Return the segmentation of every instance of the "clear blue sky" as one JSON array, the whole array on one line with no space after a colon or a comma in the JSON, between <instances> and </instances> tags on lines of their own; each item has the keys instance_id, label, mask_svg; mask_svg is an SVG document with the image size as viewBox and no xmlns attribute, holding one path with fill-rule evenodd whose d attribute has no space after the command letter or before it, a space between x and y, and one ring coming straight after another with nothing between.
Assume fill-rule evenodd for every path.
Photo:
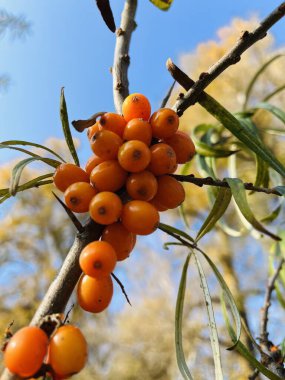
<instances>
[{"instance_id":1,"label":"clear blue sky","mask_svg":"<svg viewBox=\"0 0 285 380\"><path fill-rule=\"evenodd\" d=\"M0 7L16 14L24 14L32 24L32 32L24 41L18 40L12 41L7 37L0 39L0 73L8 73L12 79L12 84L6 94L0 94L0 140L13 139L22 139L40 142L51 136L62 136L58 112L60 88L64 85L69 110L70 120L87 117L100 110L113 110L112 91L112 80L109 69L112 65L115 36L105 26L100 17L94 0L48 0L25 0L1 0ZM171 83L171 79L165 68L166 59L170 57L177 61L181 53L193 50L198 43L215 37L215 31L220 27L228 24L233 17L248 17L254 13L263 17L281 2L278 1L241 0L237 1L219 0L214 1L204 0L174 0L173 5L169 12L158 11L148 0L140 0L137 15L138 28L133 35L131 48L130 87L131 92L142 92L150 98L153 107L157 107ZM119 26L120 16L124 0L111 0L116 22ZM272 29L279 43L283 43L282 39L285 34L284 20ZM88 157L87 142L83 142L83 158ZM1 151L0 162L9 156ZM74 136L80 135L75 131Z\"/></svg>"}]
</instances>

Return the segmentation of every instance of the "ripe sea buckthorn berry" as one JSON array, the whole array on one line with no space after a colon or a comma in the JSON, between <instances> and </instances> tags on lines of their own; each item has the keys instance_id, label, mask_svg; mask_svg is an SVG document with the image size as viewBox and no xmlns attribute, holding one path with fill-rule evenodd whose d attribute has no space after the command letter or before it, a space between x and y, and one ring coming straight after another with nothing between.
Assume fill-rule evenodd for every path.
<instances>
[{"instance_id":1,"label":"ripe sea buckthorn berry","mask_svg":"<svg viewBox=\"0 0 285 380\"><path fill-rule=\"evenodd\" d=\"M121 215L122 209L122 202L119 196L112 192L103 191L105 192L101 192L94 196L90 203L89 208L90 215L92 219L96 222L100 224L106 225L111 224L117 221Z\"/></svg>"},{"instance_id":2,"label":"ripe sea buckthorn berry","mask_svg":"<svg viewBox=\"0 0 285 380\"><path fill-rule=\"evenodd\" d=\"M147 145L149 146L151 142L152 138L152 132L151 125L145 120L137 118L130 120L127 124L124 131L123 138L125 140L138 140L143 142Z\"/></svg>"},{"instance_id":3,"label":"ripe sea buckthorn berry","mask_svg":"<svg viewBox=\"0 0 285 380\"><path fill-rule=\"evenodd\" d=\"M185 133L181 131L177 131L172 137L165 139L165 143L171 146L175 152L176 154L177 163L182 164L187 162L191 160L195 154L195 146L191 138Z\"/></svg>"},{"instance_id":4,"label":"ripe sea buckthorn berry","mask_svg":"<svg viewBox=\"0 0 285 380\"><path fill-rule=\"evenodd\" d=\"M128 193L133 199L147 201L151 200L155 195L157 191L157 181L155 176L151 172L147 171L143 171L138 173L132 173L127 179L126 184L126 188Z\"/></svg>"},{"instance_id":5,"label":"ripe sea buckthorn berry","mask_svg":"<svg viewBox=\"0 0 285 380\"><path fill-rule=\"evenodd\" d=\"M120 148L118 154L118 160L120 164L126 171L133 172L139 172L143 170L147 167L150 162L151 157L150 150L146 144L141 141L137 140L132 140L124 143Z\"/></svg>"},{"instance_id":6,"label":"ripe sea buckthorn berry","mask_svg":"<svg viewBox=\"0 0 285 380\"><path fill-rule=\"evenodd\" d=\"M171 109L167 108L162 108L154 113L151 117L150 119L150 123L152 128L152 132L153 136L157 138L164 139L172 136L177 130L179 126L179 118L175 111Z\"/></svg>"},{"instance_id":7,"label":"ripe sea buckthorn berry","mask_svg":"<svg viewBox=\"0 0 285 380\"><path fill-rule=\"evenodd\" d=\"M147 202L139 200L135 200L129 202L124 205L121 217L122 224L131 232L138 235L146 235L150 234L155 231L159 223L159 214L156 208L151 204Z\"/></svg>"},{"instance_id":8,"label":"ripe sea buckthorn berry","mask_svg":"<svg viewBox=\"0 0 285 380\"><path fill-rule=\"evenodd\" d=\"M85 171L88 173L89 177L91 173L94 168L99 164L105 161L103 159L99 157L94 154L88 160L85 166Z\"/></svg>"},{"instance_id":9,"label":"ripe sea buckthorn berry","mask_svg":"<svg viewBox=\"0 0 285 380\"><path fill-rule=\"evenodd\" d=\"M185 191L181 183L174 178L165 174L164 176L158 177L157 181L158 183L158 187L156 195L153 200L156 201L162 206L168 209L172 209L177 207L184 201L185 197Z\"/></svg>"},{"instance_id":10,"label":"ripe sea buckthorn berry","mask_svg":"<svg viewBox=\"0 0 285 380\"><path fill-rule=\"evenodd\" d=\"M154 145L150 147L151 155L151 161L148 169L156 176L172 173L176 170L176 155L174 150L168 145L163 143L159 143Z\"/></svg>"},{"instance_id":11,"label":"ripe sea buckthorn berry","mask_svg":"<svg viewBox=\"0 0 285 380\"><path fill-rule=\"evenodd\" d=\"M11 372L21 377L28 377L34 375L40 368L46 355L48 347L48 338L44 331L38 327L32 326L27 326L17 331L10 339L4 353L4 364L9 370Z\"/></svg>"},{"instance_id":12,"label":"ripe sea buckthorn berry","mask_svg":"<svg viewBox=\"0 0 285 380\"><path fill-rule=\"evenodd\" d=\"M81 268L84 273L91 277L101 278L106 276L110 274L114 269L116 265L117 260L117 256L115 250L109 242L103 241L95 241L88 244L82 251L80 255L79 262Z\"/></svg>"},{"instance_id":13,"label":"ripe sea buckthorn berry","mask_svg":"<svg viewBox=\"0 0 285 380\"><path fill-rule=\"evenodd\" d=\"M99 122L96 122L96 123L87 129L87 136L89 140L91 139L94 134L100 130L100 127Z\"/></svg>"},{"instance_id":14,"label":"ripe sea buckthorn berry","mask_svg":"<svg viewBox=\"0 0 285 380\"><path fill-rule=\"evenodd\" d=\"M122 105L122 112L124 117L126 121L130 121L132 119L137 118L141 118L145 120L148 120L150 116L151 112L151 108L150 104L148 100L144 95L137 93L133 93L128 96L124 101Z\"/></svg>"},{"instance_id":15,"label":"ripe sea buckthorn berry","mask_svg":"<svg viewBox=\"0 0 285 380\"><path fill-rule=\"evenodd\" d=\"M87 360L88 352L87 343L80 329L71 325L65 325L58 328L52 336L50 340L48 356L48 362L51 366L53 370L59 378L63 378L67 376L71 376L81 371L84 367Z\"/></svg>"},{"instance_id":16,"label":"ripe sea buckthorn berry","mask_svg":"<svg viewBox=\"0 0 285 380\"><path fill-rule=\"evenodd\" d=\"M111 131L106 130L102 130L95 133L90 140L91 149L92 149L95 154L105 160L109 160L114 159L117 157L118 151L123 142L121 138L115 133Z\"/></svg>"},{"instance_id":17,"label":"ripe sea buckthorn berry","mask_svg":"<svg viewBox=\"0 0 285 380\"><path fill-rule=\"evenodd\" d=\"M77 288L77 297L80 307L86 311L93 313L97 313L101 312L108 307L111 301L113 294L113 284L112 279L110 275L100 278L94 278L87 275L82 275L79 281Z\"/></svg>"},{"instance_id":18,"label":"ripe sea buckthorn berry","mask_svg":"<svg viewBox=\"0 0 285 380\"><path fill-rule=\"evenodd\" d=\"M90 176L90 180L94 187L99 191L109 191L114 192L118 190L125 184L127 177L127 173L120 165L117 160L108 160L101 163L94 168Z\"/></svg>"},{"instance_id":19,"label":"ripe sea buckthorn berry","mask_svg":"<svg viewBox=\"0 0 285 380\"><path fill-rule=\"evenodd\" d=\"M136 235L129 231L119 222L106 226L102 235L102 240L110 243L115 250L117 256L117 260L120 261L124 260L129 256L135 245L136 239Z\"/></svg>"},{"instance_id":20,"label":"ripe sea buckthorn berry","mask_svg":"<svg viewBox=\"0 0 285 380\"><path fill-rule=\"evenodd\" d=\"M53 177L54 184L57 188L59 190L63 192L72 184L78 182L85 182L89 183L89 177L87 173L81 168L78 166L74 164L68 163L65 163L61 164L57 167Z\"/></svg>"},{"instance_id":21,"label":"ripe sea buckthorn berry","mask_svg":"<svg viewBox=\"0 0 285 380\"><path fill-rule=\"evenodd\" d=\"M99 122L99 126L103 129L111 131L122 137L123 135L126 124L126 120L121 115L114 113L106 113L100 118Z\"/></svg>"},{"instance_id":22,"label":"ripe sea buckthorn berry","mask_svg":"<svg viewBox=\"0 0 285 380\"><path fill-rule=\"evenodd\" d=\"M148 202L150 203L160 212L167 211L168 209L168 208L160 204L160 203L156 197L153 198L153 199Z\"/></svg>"},{"instance_id":23,"label":"ripe sea buckthorn berry","mask_svg":"<svg viewBox=\"0 0 285 380\"><path fill-rule=\"evenodd\" d=\"M64 194L66 204L69 209L77 213L83 213L89 211L89 205L92 199L98 192L97 190L88 183L84 182L76 182L67 188Z\"/></svg>"}]
</instances>

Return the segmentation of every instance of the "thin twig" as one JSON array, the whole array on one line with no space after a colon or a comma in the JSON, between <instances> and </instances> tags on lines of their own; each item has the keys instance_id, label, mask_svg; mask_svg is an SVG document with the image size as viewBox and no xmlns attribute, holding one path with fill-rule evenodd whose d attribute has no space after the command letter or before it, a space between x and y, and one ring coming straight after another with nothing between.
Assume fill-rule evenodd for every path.
<instances>
[{"instance_id":1,"label":"thin twig","mask_svg":"<svg viewBox=\"0 0 285 380\"><path fill-rule=\"evenodd\" d=\"M194 184L197 186L201 187L205 185L210 186L219 187L230 188L228 183L226 181L216 180L210 177L202 178L198 178L193 175L194 174L186 175L182 175L172 174L174 175L170 175L181 182L186 182ZM257 187L255 186L251 183L244 183L244 189L256 192L260 192L268 194L273 194L279 196L283 196L276 189L272 188L267 188Z\"/></svg>"},{"instance_id":2,"label":"thin twig","mask_svg":"<svg viewBox=\"0 0 285 380\"><path fill-rule=\"evenodd\" d=\"M175 85L176 81L173 81L173 82L168 91L165 97L162 101L160 108L164 108L166 105L171 95Z\"/></svg>"},{"instance_id":3,"label":"thin twig","mask_svg":"<svg viewBox=\"0 0 285 380\"><path fill-rule=\"evenodd\" d=\"M136 27L135 18L136 11L137 7L137 0L126 0L125 3L121 18L121 24L119 28L116 33L117 34L115 50L114 55L114 59L112 71L113 79L113 96L114 100L115 108L118 113L121 113L122 104L124 100L129 94L128 68L130 63L129 49L132 33Z\"/></svg>"},{"instance_id":4,"label":"thin twig","mask_svg":"<svg viewBox=\"0 0 285 380\"><path fill-rule=\"evenodd\" d=\"M84 230L84 228L81 223L74 214L65 204L53 191L52 193L54 196L64 209L70 219L76 228L79 233L82 233Z\"/></svg>"},{"instance_id":5,"label":"thin twig","mask_svg":"<svg viewBox=\"0 0 285 380\"><path fill-rule=\"evenodd\" d=\"M125 290L124 286L117 276L113 273L111 273L112 278L113 277L120 287L126 299L130 306L132 306L127 294Z\"/></svg>"},{"instance_id":6,"label":"thin twig","mask_svg":"<svg viewBox=\"0 0 285 380\"><path fill-rule=\"evenodd\" d=\"M253 32L244 31L242 35L235 45L217 62L209 68L208 72L201 73L199 78L192 86L184 96L183 98L178 100L175 105L175 110L180 117L186 109L197 102L200 95L207 86L224 71L230 66L237 63L241 59L241 55L250 47L258 41L262 39L266 36L268 30L285 15L285 2L283 2L271 13L267 16Z\"/></svg>"},{"instance_id":7,"label":"thin twig","mask_svg":"<svg viewBox=\"0 0 285 380\"><path fill-rule=\"evenodd\" d=\"M282 258L279 263L273 274L268 280L268 282L265 295L264 305L261 311L261 321L260 334L260 338L263 343L267 343L268 341L268 336L269 334L267 330L269 308L271 304L271 297L273 292L275 288L275 283L278 277L284 263L285 259L283 258Z\"/></svg>"}]
</instances>

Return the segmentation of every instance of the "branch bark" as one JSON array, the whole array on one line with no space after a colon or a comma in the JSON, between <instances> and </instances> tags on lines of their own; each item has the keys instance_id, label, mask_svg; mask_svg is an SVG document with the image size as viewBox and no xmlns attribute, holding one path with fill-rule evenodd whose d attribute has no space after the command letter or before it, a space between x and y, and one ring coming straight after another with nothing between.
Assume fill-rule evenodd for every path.
<instances>
[{"instance_id":1,"label":"branch bark","mask_svg":"<svg viewBox=\"0 0 285 380\"><path fill-rule=\"evenodd\" d=\"M241 59L241 55L250 47L258 41L262 39L266 36L268 30L285 15L285 2L283 2L270 14L267 16L253 32L244 31L242 35L235 45L217 62L209 68L208 72L201 73L199 79L193 83L191 87L183 97L177 101L174 107L178 115L181 116L188 107L195 104L197 102L200 95L207 86L224 71L230 66L237 63Z\"/></svg>"},{"instance_id":2,"label":"branch bark","mask_svg":"<svg viewBox=\"0 0 285 380\"><path fill-rule=\"evenodd\" d=\"M37 325L44 316L51 314L64 312L65 308L82 272L79 265L79 255L84 247L91 242L100 238L103 227L95 223L90 219L84 226L83 232L76 235L74 242L64 261L64 262L58 274L50 286L34 316L30 324L33 325ZM18 376L11 374L6 368L1 377L1 380L14 380L18 379Z\"/></svg>"},{"instance_id":3,"label":"branch bark","mask_svg":"<svg viewBox=\"0 0 285 380\"><path fill-rule=\"evenodd\" d=\"M194 174L186 175L182 175L172 174L171 176L181 182L185 182L194 184L197 186L201 187L205 185L210 186L219 187L230 188L228 183L226 181L216 180L210 177L202 178L198 178L193 175ZM272 188L264 188L255 186L251 183L244 183L244 189L256 192L261 192L267 194L273 194L279 196L283 196L276 189Z\"/></svg>"},{"instance_id":4,"label":"branch bark","mask_svg":"<svg viewBox=\"0 0 285 380\"><path fill-rule=\"evenodd\" d=\"M122 13L121 20L121 24L119 28L116 33L116 43L114 55L114 59L112 71L113 77L113 95L115 108L117 113L121 114L121 110L123 101L129 94L128 68L130 63L129 49L132 33L136 27L135 18L136 11L137 7L137 0L126 0L124 8Z\"/></svg>"}]
</instances>

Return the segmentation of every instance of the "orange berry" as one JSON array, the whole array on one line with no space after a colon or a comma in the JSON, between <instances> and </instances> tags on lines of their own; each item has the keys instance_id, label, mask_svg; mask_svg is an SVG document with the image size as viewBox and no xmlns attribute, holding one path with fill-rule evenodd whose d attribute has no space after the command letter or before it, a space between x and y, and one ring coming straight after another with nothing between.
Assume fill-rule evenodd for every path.
<instances>
[{"instance_id":1,"label":"orange berry","mask_svg":"<svg viewBox=\"0 0 285 380\"><path fill-rule=\"evenodd\" d=\"M165 143L171 146L175 152L176 154L177 163L181 164L185 163L189 161L194 157L195 153L195 146L191 138L185 133L181 131L177 131L172 137L165 139Z\"/></svg>"},{"instance_id":2,"label":"orange berry","mask_svg":"<svg viewBox=\"0 0 285 380\"><path fill-rule=\"evenodd\" d=\"M122 137L123 135L126 124L126 120L120 115L115 113L111 113L109 112L110 113L106 113L100 118L99 123L100 128L108 130L113 132Z\"/></svg>"},{"instance_id":3,"label":"orange berry","mask_svg":"<svg viewBox=\"0 0 285 380\"><path fill-rule=\"evenodd\" d=\"M126 171L133 172L139 172L143 170L147 167L150 162L151 156L150 151L147 145L141 141L137 140L132 140L124 143L120 148L118 154L118 160L120 164Z\"/></svg>"},{"instance_id":4,"label":"orange berry","mask_svg":"<svg viewBox=\"0 0 285 380\"><path fill-rule=\"evenodd\" d=\"M98 313L102 311L107 308L111 301L113 294L113 284L112 279L110 275L99 279L91 277L87 275L82 275L79 281L77 288L77 297L80 307L86 311L94 313Z\"/></svg>"},{"instance_id":5,"label":"orange berry","mask_svg":"<svg viewBox=\"0 0 285 380\"><path fill-rule=\"evenodd\" d=\"M144 142L148 147L151 143L152 137L152 132L151 125L145 120L137 118L130 120L127 124L124 131L123 138L125 140L138 140Z\"/></svg>"},{"instance_id":6,"label":"orange berry","mask_svg":"<svg viewBox=\"0 0 285 380\"><path fill-rule=\"evenodd\" d=\"M157 191L157 181L155 177L151 172L147 171L143 171L138 173L132 173L127 179L126 184L126 188L129 195L134 199L148 201L152 199L155 195Z\"/></svg>"},{"instance_id":7,"label":"orange berry","mask_svg":"<svg viewBox=\"0 0 285 380\"><path fill-rule=\"evenodd\" d=\"M99 191L109 191L114 192L118 190L125 184L127 177L127 173L120 165L117 160L108 160L101 163L94 168L91 174L90 178L91 182L95 188Z\"/></svg>"},{"instance_id":8,"label":"orange berry","mask_svg":"<svg viewBox=\"0 0 285 380\"><path fill-rule=\"evenodd\" d=\"M179 118L175 111L171 109L167 108L162 108L157 111L152 115L150 119L150 123L152 128L152 133L154 137L162 139L168 138L174 135L174 134L177 130L179 126Z\"/></svg>"},{"instance_id":9,"label":"orange berry","mask_svg":"<svg viewBox=\"0 0 285 380\"><path fill-rule=\"evenodd\" d=\"M64 194L66 204L69 209L77 213L83 213L89 211L89 205L92 199L97 193L98 191L88 183L84 182L76 182L67 188Z\"/></svg>"},{"instance_id":10,"label":"orange berry","mask_svg":"<svg viewBox=\"0 0 285 380\"><path fill-rule=\"evenodd\" d=\"M58 377L59 378L64 378L67 376L71 376L81 371L84 367L86 363L88 354L87 342L86 342L85 338L79 328L71 325L65 325L58 328L52 336L50 340L48 358L48 362Z\"/></svg>"},{"instance_id":11,"label":"orange berry","mask_svg":"<svg viewBox=\"0 0 285 380\"><path fill-rule=\"evenodd\" d=\"M117 256L115 250L112 245L107 242L103 241L95 241L88 244L82 251L80 255L79 262L81 268L84 273L91 277L99 278L104 277L110 274L114 269L116 265L117 260Z\"/></svg>"},{"instance_id":12,"label":"orange berry","mask_svg":"<svg viewBox=\"0 0 285 380\"><path fill-rule=\"evenodd\" d=\"M154 145L150 148L151 154L151 161L149 166L148 169L149 170L156 176L172 173L176 170L176 155L174 150L168 145L163 143L159 143Z\"/></svg>"},{"instance_id":13,"label":"orange berry","mask_svg":"<svg viewBox=\"0 0 285 380\"><path fill-rule=\"evenodd\" d=\"M102 234L102 240L110 243L115 250L117 256L117 260L120 261L124 260L129 256L135 245L136 239L136 235L129 231L119 222L106 226Z\"/></svg>"},{"instance_id":14,"label":"orange berry","mask_svg":"<svg viewBox=\"0 0 285 380\"><path fill-rule=\"evenodd\" d=\"M87 173L81 168L78 166L74 164L68 163L65 163L61 164L57 167L53 177L54 184L57 188L59 190L63 192L72 184L78 182L85 182L89 183L89 177Z\"/></svg>"},{"instance_id":15,"label":"orange berry","mask_svg":"<svg viewBox=\"0 0 285 380\"><path fill-rule=\"evenodd\" d=\"M44 331L38 327L32 326L28 326L19 330L13 335L9 341L4 353L4 364L9 370L11 372L21 377L28 377L34 375L40 368L46 355L48 347L48 338Z\"/></svg>"},{"instance_id":16,"label":"orange berry","mask_svg":"<svg viewBox=\"0 0 285 380\"><path fill-rule=\"evenodd\" d=\"M92 149L95 154L105 160L109 160L114 159L117 157L118 151L123 142L121 138L115 133L111 131L106 130L102 130L95 133L90 140L91 149Z\"/></svg>"},{"instance_id":17,"label":"orange berry","mask_svg":"<svg viewBox=\"0 0 285 380\"><path fill-rule=\"evenodd\" d=\"M157 179L158 185L156 196L154 197L154 201L157 201L162 207L166 207L168 209L172 209L177 207L184 201L185 197L185 192L184 188L181 183L174 178L165 174Z\"/></svg>"},{"instance_id":18,"label":"orange berry","mask_svg":"<svg viewBox=\"0 0 285 380\"><path fill-rule=\"evenodd\" d=\"M167 211L168 209L168 208L160 204L160 203L155 196L153 199L149 201L159 212Z\"/></svg>"},{"instance_id":19,"label":"orange berry","mask_svg":"<svg viewBox=\"0 0 285 380\"><path fill-rule=\"evenodd\" d=\"M122 209L122 202L119 196L114 193L105 191L101 192L94 196L90 203L89 208L90 215L92 219L96 222L100 224L106 225L111 224L117 221L121 215Z\"/></svg>"},{"instance_id":20,"label":"orange berry","mask_svg":"<svg viewBox=\"0 0 285 380\"><path fill-rule=\"evenodd\" d=\"M88 173L89 177L91 173L94 168L99 164L105 161L105 160L99 157L94 154L88 160L85 167L85 171Z\"/></svg>"},{"instance_id":21,"label":"orange berry","mask_svg":"<svg viewBox=\"0 0 285 380\"><path fill-rule=\"evenodd\" d=\"M122 224L126 227L126 229L135 234L142 235L146 235L150 234L155 231L159 223L159 214L156 208L151 204L147 202L139 200L135 200L129 202L124 205L121 217Z\"/></svg>"},{"instance_id":22,"label":"orange berry","mask_svg":"<svg viewBox=\"0 0 285 380\"><path fill-rule=\"evenodd\" d=\"M147 98L143 95L138 93L133 93L135 94L130 94L124 101L122 107L122 112L124 117L126 121L130 121L132 119L137 118L141 118L145 120L148 120L150 116L151 112L151 107L149 102Z\"/></svg>"},{"instance_id":23,"label":"orange berry","mask_svg":"<svg viewBox=\"0 0 285 380\"><path fill-rule=\"evenodd\" d=\"M91 139L94 134L100 130L99 122L96 122L95 124L87 129L87 136L89 140Z\"/></svg>"}]
</instances>

